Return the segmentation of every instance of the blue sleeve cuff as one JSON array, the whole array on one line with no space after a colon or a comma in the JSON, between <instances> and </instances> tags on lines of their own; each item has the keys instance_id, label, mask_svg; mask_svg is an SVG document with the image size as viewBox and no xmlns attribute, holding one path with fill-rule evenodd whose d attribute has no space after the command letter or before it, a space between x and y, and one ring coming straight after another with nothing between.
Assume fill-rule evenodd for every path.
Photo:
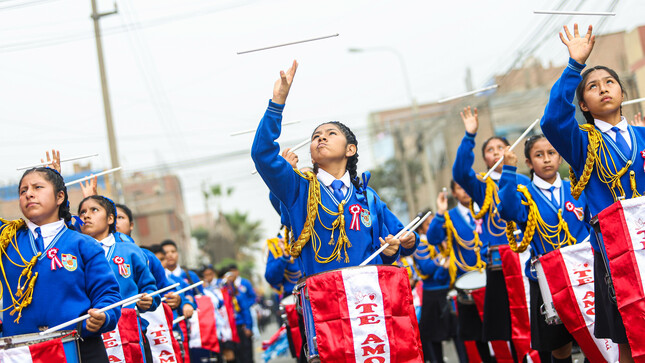
<instances>
[{"instance_id":1,"label":"blue sleeve cuff","mask_svg":"<svg viewBox=\"0 0 645 363\"><path fill-rule=\"evenodd\" d=\"M517 167L515 166L507 165L503 165L502 172L512 173L516 173L517 169Z\"/></svg>"},{"instance_id":2,"label":"blue sleeve cuff","mask_svg":"<svg viewBox=\"0 0 645 363\"><path fill-rule=\"evenodd\" d=\"M436 214L434 218L445 222L445 218L444 214ZM448 211L444 212L447 213L448 213Z\"/></svg>"},{"instance_id":3,"label":"blue sleeve cuff","mask_svg":"<svg viewBox=\"0 0 645 363\"><path fill-rule=\"evenodd\" d=\"M474 140L476 136L476 133L470 133L466 131L465 134L465 138L473 139Z\"/></svg>"},{"instance_id":4,"label":"blue sleeve cuff","mask_svg":"<svg viewBox=\"0 0 645 363\"><path fill-rule=\"evenodd\" d=\"M268 111L270 111L274 113L281 114L285 106L286 105L282 104L275 103L271 100L269 100Z\"/></svg>"},{"instance_id":5,"label":"blue sleeve cuff","mask_svg":"<svg viewBox=\"0 0 645 363\"><path fill-rule=\"evenodd\" d=\"M567 67L579 74L580 74L585 67L587 65L578 63L578 62L571 58L569 58L569 61Z\"/></svg>"}]
</instances>

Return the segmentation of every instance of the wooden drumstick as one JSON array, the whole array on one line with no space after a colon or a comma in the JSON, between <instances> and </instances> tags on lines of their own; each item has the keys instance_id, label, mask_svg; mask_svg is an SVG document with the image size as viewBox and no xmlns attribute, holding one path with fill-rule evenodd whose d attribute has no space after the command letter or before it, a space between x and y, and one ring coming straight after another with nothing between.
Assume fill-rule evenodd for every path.
<instances>
[{"instance_id":1,"label":"wooden drumstick","mask_svg":"<svg viewBox=\"0 0 645 363\"><path fill-rule=\"evenodd\" d=\"M189 290L194 288L204 283L203 281L199 281L199 282L193 284L187 287L181 289L175 292L174 293L178 294ZM164 297L161 300L162 302L166 300L168 298Z\"/></svg>"},{"instance_id":2,"label":"wooden drumstick","mask_svg":"<svg viewBox=\"0 0 645 363\"><path fill-rule=\"evenodd\" d=\"M291 147L290 152L294 152L299 149L308 144L311 142L311 139L308 139L304 140L300 143L296 145L292 148ZM254 175L258 173L257 170L255 170L250 174Z\"/></svg>"},{"instance_id":3,"label":"wooden drumstick","mask_svg":"<svg viewBox=\"0 0 645 363\"><path fill-rule=\"evenodd\" d=\"M87 155L60 160L61 163L66 162L83 159L97 156L100 154L90 154L92 155ZM46 166L51 164L53 162L45 162L37 164L30 166L28 166L17 168L18 172L20 170L30 169L33 168Z\"/></svg>"},{"instance_id":4,"label":"wooden drumstick","mask_svg":"<svg viewBox=\"0 0 645 363\"><path fill-rule=\"evenodd\" d=\"M95 174L82 178L69 182L64 185L67 187L88 180L92 179L92 178L108 174L119 170L123 168L122 167L119 167L111 169Z\"/></svg>"}]
</instances>

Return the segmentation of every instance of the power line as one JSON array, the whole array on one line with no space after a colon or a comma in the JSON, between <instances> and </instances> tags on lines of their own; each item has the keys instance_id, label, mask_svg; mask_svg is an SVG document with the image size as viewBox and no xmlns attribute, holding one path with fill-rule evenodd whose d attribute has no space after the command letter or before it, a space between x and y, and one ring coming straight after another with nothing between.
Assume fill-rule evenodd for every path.
<instances>
[{"instance_id":1,"label":"power line","mask_svg":"<svg viewBox=\"0 0 645 363\"><path fill-rule=\"evenodd\" d=\"M0 7L0 11L5 10L11 10L23 8L42 4L52 2L59 1L61 0L32 0L32 1L21 3L11 5L3 6L5 7Z\"/></svg>"}]
</instances>

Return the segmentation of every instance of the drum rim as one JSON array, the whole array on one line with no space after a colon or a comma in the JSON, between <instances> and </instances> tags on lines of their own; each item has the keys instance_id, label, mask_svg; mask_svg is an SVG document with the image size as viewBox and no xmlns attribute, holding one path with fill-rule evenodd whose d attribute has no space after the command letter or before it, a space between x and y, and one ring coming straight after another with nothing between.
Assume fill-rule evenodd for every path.
<instances>
[{"instance_id":1,"label":"drum rim","mask_svg":"<svg viewBox=\"0 0 645 363\"><path fill-rule=\"evenodd\" d=\"M80 336L76 330L66 330L64 331L58 331L46 334L47 335L40 335L40 333L31 333L9 336L0 338L0 349L9 349L22 346L27 346L55 339L60 339L64 343L80 340ZM29 337L32 339L25 340Z\"/></svg>"},{"instance_id":2,"label":"drum rim","mask_svg":"<svg viewBox=\"0 0 645 363\"><path fill-rule=\"evenodd\" d=\"M486 275L485 271L475 270L473 270L465 273L455 280L454 287L458 292L461 291L473 291L486 286ZM473 275L474 277L476 272L477 273L484 276L484 285L479 287L473 288L461 288L457 286L458 281L462 278L468 275Z\"/></svg>"},{"instance_id":3,"label":"drum rim","mask_svg":"<svg viewBox=\"0 0 645 363\"><path fill-rule=\"evenodd\" d=\"M400 269L403 267L393 265L385 264L369 264L371 265L359 266L351 266L345 267L324 271L319 272L299 278L299 279L294 290L299 290L306 284L306 280L309 278L320 275L328 273L346 270L355 269L360 269L368 267L375 267L373 266L382 267L386 267L396 269Z\"/></svg>"}]
</instances>

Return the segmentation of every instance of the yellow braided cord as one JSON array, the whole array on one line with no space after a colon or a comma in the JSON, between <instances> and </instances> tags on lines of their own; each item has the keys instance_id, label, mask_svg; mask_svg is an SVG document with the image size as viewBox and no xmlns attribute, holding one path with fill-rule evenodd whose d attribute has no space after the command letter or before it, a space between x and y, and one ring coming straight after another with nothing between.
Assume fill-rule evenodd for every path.
<instances>
[{"instance_id":1,"label":"yellow braided cord","mask_svg":"<svg viewBox=\"0 0 645 363\"><path fill-rule=\"evenodd\" d=\"M474 202L471 200L470 207L471 212L473 215L474 219L481 219L488 213L489 217L486 225L491 236L498 237L503 235L506 227L506 223L498 214L497 206L500 202L498 194L498 187L494 180L489 177L485 181L481 178L486 174L482 173L478 175L478 179L486 183L485 198L480 210L477 214L474 211ZM494 232L494 230L501 230L501 232Z\"/></svg>"},{"instance_id":2,"label":"yellow braided cord","mask_svg":"<svg viewBox=\"0 0 645 363\"><path fill-rule=\"evenodd\" d=\"M537 205L533 199L527 187L523 185L518 185L517 190L523 194L526 200L521 202L529 208L525 231L521 243L517 244L515 237L513 233L516 228L516 223L508 223L506 231L511 250L518 253L524 252L534 238L535 230L540 235L543 251L547 251L544 241L551 245L553 250L558 249L563 246L567 246L576 244L576 240L570 233L567 222L562 217L562 210L558 210L558 224L554 226L546 223L541 216ZM562 231L564 235L561 237Z\"/></svg>"},{"instance_id":3,"label":"yellow braided cord","mask_svg":"<svg viewBox=\"0 0 645 363\"><path fill-rule=\"evenodd\" d=\"M0 228L0 267L4 280L4 284L7 288L12 304L2 311L12 309L10 313L11 316L18 314L15 320L18 324L22 314L22 310L32 302L34 286L39 273L32 274L32 269L38 261L39 253L28 262L24 258L19 250L16 237L17 231L26 224L22 219L12 221L8 221L0 218L3 224ZM6 273L2 256L5 256L9 262L19 268L24 268L18 279L15 295L11 289ZM7 252L9 244L15 249L21 259L21 263L17 263L10 259ZM4 298L4 287L0 283L0 299Z\"/></svg>"},{"instance_id":4,"label":"yellow braided cord","mask_svg":"<svg viewBox=\"0 0 645 363\"><path fill-rule=\"evenodd\" d=\"M459 267L464 271L482 270L486 267L486 263L481 258L481 252L482 243L477 232L473 230L474 238L468 242L460 237L448 213L444 213L445 221L444 226L447 236L446 241L447 247L443 252L445 256L449 256L449 264L448 268L450 277L450 285L453 286L457 273ZM455 242L464 249L468 250L472 250L476 253L477 261L473 267L467 264L461 250L454 247ZM455 251L456 249L458 253L458 257Z\"/></svg>"},{"instance_id":5,"label":"yellow braided cord","mask_svg":"<svg viewBox=\"0 0 645 363\"><path fill-rule=\"evenodd\" d=\"M614 201L626 197L625 192L620 179L627 171L632 164L631 160L627 161L626 165L619 171L608 148L604 141L601 133L591 124L580 125L580 129L588 133L588 141L587 156L582 174L579 180L575 177L571 179L571 194L576 200L585 188L595 167L600 181L608 187L612 195ZM630 172L630 187L632 191L632 197L640 196L636 188L634 176ZM570 171L570 177L574 172Z\"/></svg>"},{"instance_id":6,"label":"yellow braided cord","mask_svg":"<svg viewBox=\"0 0 645 363\"><path fill-rule=\"evenodd\" d=\"M320 263L328 263L336 259L340 262L343 251L345 255L344 263L350 263L346 248L351 248L351 244L346 234L345 228L344 209L344 201L339 204L337 212L331 211L322 204L320 192L320 184L313 172L302 173L298 170L294 169L295 172L302 177L309 181L309 186L307 206L307 216L301 233L297 240L290 246L290 254L294 257L299 257L305 244L311 240L315 256L315 260ZM316 219L325 230L331 231L331 237L328 245L334 245L334 249L330 256L326 257L321 257L319 253L322 243L318 234L315 229ZM320 218L319 212L319 208L329 215L337 217L330 227L325 226ZM339 232L338 241L334 241L334 233L337 228Z\"/></svg>"}]
</instances>

